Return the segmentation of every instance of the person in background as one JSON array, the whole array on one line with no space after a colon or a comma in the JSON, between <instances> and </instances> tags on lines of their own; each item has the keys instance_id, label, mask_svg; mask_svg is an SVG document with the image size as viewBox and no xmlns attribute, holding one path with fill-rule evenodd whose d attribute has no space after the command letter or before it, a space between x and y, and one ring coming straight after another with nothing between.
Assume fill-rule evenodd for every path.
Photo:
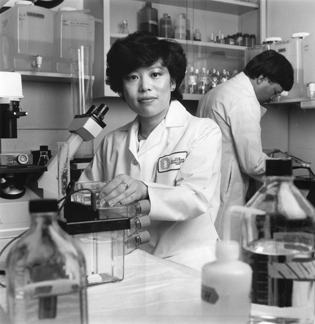
<instances>
[{"instance_id":1,"label":"person in background","mask_svg":"<svg viewBox=\"0 0 315 324\"><path fill-rule=\"evenodd\" d=\"M221 178L221 203L215 225L220 238L222 238L224 225L224 214L229 206L238 205L244 205L250 177L255 178L260 181L265 172L265 161L267 157L262 148L260 120L266 110L261 105L277 98L284 91L289 91L292 87L294 80L294 73L292 65L284 56L273 50L267 50L254 57L246 66L244 71L206 93L199 101L196 115L200 117L209 117L218 124L222 132L222 155Z\"/></svg>"},{"instance_id":2,"label":"person in background","mask_svg":"<svg viewBox=\"0 0 315 324\"><path fill-rule=\"evenodd\" d=\"M222 146L221 131L217 124L209 119L201 119L191 115L178 100L182 99L180 88L186 69L186 57L181 45L171 40L160 40L148 32L136 32L118 40L112 46L107 55L106 83L118 94L137 115L133 121L106 135L100 145L93 159L78 181L109 181L100 193L100 198L110 206L126 205L144 199L149 199L151 207L149 214L151 225L149 229L151 238L149 243L141 245L141 249L159 257L186 265L199 270L208 261L214 259L214 243L218 237L214 227L214 223L220 203L220 173Z\"/></svg>"}]
</instances>

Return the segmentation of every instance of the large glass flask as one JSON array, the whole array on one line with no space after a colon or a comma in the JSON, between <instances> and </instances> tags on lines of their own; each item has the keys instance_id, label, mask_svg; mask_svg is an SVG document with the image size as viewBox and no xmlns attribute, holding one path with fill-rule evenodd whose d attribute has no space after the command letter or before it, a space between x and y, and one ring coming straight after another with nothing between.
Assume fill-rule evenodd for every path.
<instances>
[{"instance_id":1,"label":"large glass flask","mask_svg":"<svg viewBox=\"0 0 315 324\"><path fill-rule=\"evenodd\" d=\"M315 224L315 212L313 207L302 195L293 183L292 170L292 160L266 160L266 175L264 184L246 205L248 211L243 216L241 241L244 261L251 265L253 271L252 290L252 302L258 306L252 309L252 323L261 323L261 321L269 323L314 323L314 285L315 271L314 246Z\"/></svg>"},{"instance_id":2,"label":"large glass flask","mask_svg":"<svg viewBox=\"0 0 315 324\"><path fill-rule=\"evenodd\" d=\"M8 255L6 272L7 276L7 297L8 313L13 324L40 323L79 323L84 324L88 322L86 284L86 271L83 253L75 244L72 238L60 228L56 220L58 206L56 200L43 200L30 201L29 208L31 215L31 227L16 243L11 249Z\"/></svg>"}]
</instances>

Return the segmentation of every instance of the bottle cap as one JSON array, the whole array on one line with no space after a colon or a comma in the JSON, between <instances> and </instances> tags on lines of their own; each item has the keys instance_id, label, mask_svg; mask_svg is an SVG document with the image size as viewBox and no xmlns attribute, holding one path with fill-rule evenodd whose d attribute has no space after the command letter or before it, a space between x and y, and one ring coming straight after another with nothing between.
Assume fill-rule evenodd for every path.
<instances>
[{"instance_id":1,"label":"bottle cap","mask_svg":"<svg viewBox=\"0 0 315 324\"><path fill-rule=\"evenodd\" d=\"M45 212L56 212L58 209L58 204L56 199L40 199L36 200L31 200L29 203L29 211L30 213Z\"/></svg>"},{"instance_id":2,"label":"bottle cap","mask_svg":"<svg viewBox=\"0 0 315 324\"><path fill-rule=\"evenodd\" d=\"M151 205L149 200L145 199L143 200L138 201L139 204L141 209L140 210L140 214L143 215L148 215L150 213Z\"/></svg>"},{"instance_id":3,"label":"bottle cap","mask_svg":"<svg viewBox=\"0 0 315 324\"><path fill-rule=\"evenodd\" d=\"M151 224L150 217L146 215L142 216L141 216L138 218L140 222L141 229L149 227Z\"/></svg>"},{"instance_id":4,"label":"bottle cap","mask_svg":"<svg viewBox=\"0 0 315 324\"><path fill-rule=\"evenodd\" d=\"M290 159L267 159L266 162L266 176L291 176L292 174L292 160Z\"/></svg>"},{"instance_id":5,"label":"bottle cap","mask_svg":"<svg viewBox=\"0 0 315 324\"><path fill-rule=\"evenodd\" d=\"M141 231L138 233L141 243L139 244L143 244L146 243L150 241L150 234L149 232L145 230L146 231Z\"/></svg>"},{"instance_id":6,"label":"bottle cap","mask_svg":"<svg viewBox=\"0 0 315 324\"><path fill-rule=\"evenodd\" d=\"M240 252L239 249L239 244L237 241L229 240L224 240L222 241L217 241L216 246L216 256L218 260L238 260Z\"/></svg>"}]
</instances>

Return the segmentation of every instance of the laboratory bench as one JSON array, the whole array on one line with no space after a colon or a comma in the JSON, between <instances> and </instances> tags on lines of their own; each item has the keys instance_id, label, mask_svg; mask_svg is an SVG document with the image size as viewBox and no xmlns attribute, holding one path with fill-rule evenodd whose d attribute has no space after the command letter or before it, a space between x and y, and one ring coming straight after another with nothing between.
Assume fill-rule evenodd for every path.
<instances>
[{"instance_id":1,"label":"laboratory bench","mask_svg":"<svg viewBox=\"0 0 315 324\"><path fill-rule=\"evenodd\" d=\"M141 250L136 250L125 256L125 271L124 279L119 282L102 284L88 287L88 302L89 324L118 323L135 323L139 324L160 323L205 323L206 317L201 316L201 300L200 296L201 286L201 273L196 270L171 262L155 257ZM5 288L0 287L0 305L6 310L6 303Z\"/></svg>"},{"instance_id":2,"label":"laboratory bench","mask_svg":"<svg viewBox=\"0 0 315 324\"><path fill-rule=\"evenodd\" d=\"M201 297L201 272L191 268L155 257L141 250L136 250L125 256L125 275L123 280L115 283L107 283L88 287L88 306L89 324L125 324L153 324L157 323L162 324L166 323L181 324L204 324L208 323L217 324L223 322L206 313ZM6 324L3 310L6 310L6 289L0 286L0 324ZM265 313L263 308L255 308L259 305L252 305L252 311ZM2 275L0 281L5 284L5 279ZM73 324L67 318L67 324Z\"/></svg>"}]
</instances>

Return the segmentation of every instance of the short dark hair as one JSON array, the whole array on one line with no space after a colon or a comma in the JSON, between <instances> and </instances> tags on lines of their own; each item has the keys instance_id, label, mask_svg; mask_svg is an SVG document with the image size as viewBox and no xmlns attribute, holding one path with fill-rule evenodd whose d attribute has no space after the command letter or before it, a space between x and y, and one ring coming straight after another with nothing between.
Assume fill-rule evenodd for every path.
<instances>
[{"instance_id":1,"label":"short dark hair","mask_svg":"<svg viewBox=\"0 0 315 324\"><path fill-rule=\"evenodd\" d=\"M171 100L181 100L183 96L180 89L180 86L185 76L187 62L185 53L181 45L174 40L164 39L159 39L150 32L138 31L123 38L117 39L107 54L106 83L112 90L122 96L123 90L123 76L141 67L149 67L161 59L161 64L167 68L172 79L176 82L176 86L175 90L171 92Z\"/></svg>"},{"instance_id":2,"label":"short dark hair","mask_svg":"<svg viewBox=\"0 0 315 324\"><path fill-rule=\"evenodd\" d=\"M286 58L286 57L274 50L268 50L259 54L252 59L245 67L244 72L249 78L254 79L260 76L266 77L272 82L280 84L284 91L288 91L292 88L294 81L294 71L292 66L290 62Z\"/></svg>"}]
</instances>

